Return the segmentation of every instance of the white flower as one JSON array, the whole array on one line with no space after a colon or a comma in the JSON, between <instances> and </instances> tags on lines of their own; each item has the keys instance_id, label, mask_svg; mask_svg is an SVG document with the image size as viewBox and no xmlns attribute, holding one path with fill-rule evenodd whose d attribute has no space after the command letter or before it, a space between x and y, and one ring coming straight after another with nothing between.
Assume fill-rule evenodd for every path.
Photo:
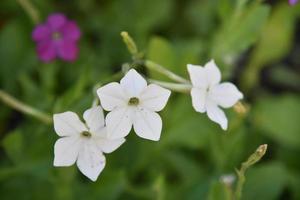
<instances>
[{"instance_id":1,"label":"white flower","mask_svg":"<svg viewBox=\"0 0 300 200\"><path fill-rule=\"evenodd\" d=\"M221 75L220 71L213 60L212 60L203 67L195 65L188 64L187 66L191 81L193 86L191 92L192 100L192 104L194 108L197 112L203 113L207 112L208 117L213 121L219 124L225 130L227 129L228 123L227 119L224 113L219 107L228 108L234 105L239 100L243 98L243 94L238 90L234 84L228 82L220 83L221 79Z\"/></svg>"},{"instance_id":2,"label":"white flower","mask_svg":"<svg viewBox=\"0 0 300 200\"><path fill-rule=\"evenodd\" d=\"M133 125L134 130L139 137L155 141L159 141L162 128L162 121L160 116L155 112L161 111L165 106L171 93L170 91L154 84L147 85L147 83L145 79L133 69L130 69L127 73L121 80L120 83L114 82L106 85L98 89L97 93L100 99L102 107L109 112L106 117L106 121L109 137L114 139L124 137L128 135Z\"/></svg>"},{"instance_id":3,"label":"white flower","mask_svg":"<svg viewBox=\"0 0 300 200\"><path fill-rule=\"evenodd\" d=\"M54 114L53 118L54 120L54 128L57 134L62 137L56 141L54 148L54 166L71 166L76 162L79 169L83 174L93 181L96 181L100 173L103 169L106 161L103 153L110 153L117 149L126 140L123 138L112 140L108 139L105 125L104 124L104 117L102 108L99 105L85 111L83 117L86 123L83 123L75 113L69 111L64 113Z\"/></svg>"}]
</instances>

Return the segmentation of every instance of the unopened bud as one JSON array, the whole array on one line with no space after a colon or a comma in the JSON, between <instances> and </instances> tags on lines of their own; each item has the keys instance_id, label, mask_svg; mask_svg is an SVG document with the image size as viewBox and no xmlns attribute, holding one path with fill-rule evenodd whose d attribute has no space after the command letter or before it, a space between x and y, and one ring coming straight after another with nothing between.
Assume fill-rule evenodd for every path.
<instances>
[{"instance_id":1,"label":"unopened bud","mask_svg":"<svg viewBox=\"0 0 300 200\"><path fill-rule=\"evenodd\" d=\"M248 166L252 165L259 161L265 154L267 149L267 144L262 144L264 145L260 145L255 152L251 155L247 161Z\"/></svg>"},{"instance_id":2,"label":"unopened bud","mask_svg":"<svg viewBox=\"0 0 300 200\"><path fill-rule=\"evenodd\" d=\"M138 54L138 50L136 45L134 41L130 36L128 33L128 32L123 31L122 33L121 31L121 35L125 44L126 44L127 48L132 55L135 56Z\"/></svg>"},{"instance_id":3,"label":"unopened bud","mask_svg":"<svg viewBox=\"0 0 300 200\"><path fill-rule=\"evenodd\" d=\"M248 107L241 102L240 101L236 103L233 107L234 111L239 114L243 115L247 113L248 111Z\"/></svg>"}]
</instances>

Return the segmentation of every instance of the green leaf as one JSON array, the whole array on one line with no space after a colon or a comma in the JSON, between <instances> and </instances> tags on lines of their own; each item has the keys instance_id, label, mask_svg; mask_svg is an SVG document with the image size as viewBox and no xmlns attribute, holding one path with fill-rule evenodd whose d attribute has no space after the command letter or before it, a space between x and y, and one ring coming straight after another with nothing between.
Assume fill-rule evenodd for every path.
<instances>
[{"instance_id":1,"label":"green leaf","mask_svg":"<svg viewBox=\"0 0 300 200\"><path fill-rule=\"evenodd\" d=\"M289 95L283 95L283 96L263 98L258 101L254 108L254 112L253 116L255 125L263 130L263 134L271 138L280 144L296 148L300 148L300 139L299 135L300 131L300 125L294 121L300 119L300 100L299 96Z\"/></svg>"},{"instance_id":2,"label":"green leaf","mask_svg":"<svg viewBox=\"0 0 300 200\"><path fill-rule=\"evenodd\" d=\"M22 133L18 130L6 134L8 135L3 139L2 144L6 153L13 162L18 163L23 157L23 137Z\"/></svg>"},{"instance_id":3,"label":"green leaf","mask_svg":"<svg viewBox=\"0 0 300 200\"><path fill-rule=\"evenodd\" d=\"M281 59L288 54L293 43L292 39L295 27L294 25L296 17L295 13L290 9L292 8L285 3L277 5L268 21L264 27L258 43L251 56L251 59L244 73L243 79L244 81L244 86L247 90L257 83L258 74L262 67L266 66L268 64L276 62ZM276 48L274 48L274 44L276 44Z\"/></svg>"},{"instance_id":4,"label":"green leaf","mask_svg":"<svg viewBox=\"0 0 300 200\"><path fill-rule=\"evenodd\" d=\"M164 129L165 132L163 136L162 145L175 145L187 147L193 149L202 148L208 144L210 134L217 134L221 131L216 124L212 122L204 115L197 112L193 110L190 97L184 96L177 100L174 104L170 106L168 114L169 117L167 122L165 123L168 127ZM176 124L176 126L173 125Z\"/></svg>"},{"instance_id":5,"label":"green leaf","mask_svg":"<svg viewBox=\"0 0 300 200\"><path fill-rule=\"evenodd\" d=\"M152 37L149 43L148 48L147 55L147 59L148 59L157 63L165 67L170 70L174 70L175 64L175 58L176 56L172 46L171 45L167 40L161 37L155 36L157 37ZM166 78L162 75L155 72L150 72L150 76L156 79L161 79L165 80Z\"/></svg>"},{"instance_id":6,"label":"green leaf","mask_svg":"<svg viewBox=\"0 0 300 200\"><path fill-rule=\"evenodd\" d=\"M269 14L269 6L257 4L252 3L255 5L250 5L244 8L240 15L232 14L231 18L224 24L221 30L217 33L213 42L212 57L222 62L230 65L240 54L256 42L260 34ZM232 69L228 68L226 72L227 73Z\"/></svg>"},{"instance_id":7,"label":"green leaf","mask_svg":"<svg viewBox=\"0 0 300 200\"><path fill-rule=\"evenodd\" d=\"M269 163L267 164L262 164L256 167L251 168L247 174L246 172L246 180L243 191L242 196L242 200L264 199L269 200L277 200L280 195L283 192L285 185L286 187L288 175L286 170L282 164L278 163Z\"/></svg>"},{"instance_id":8,"label":"green leaf","mask_svg":"<svg viewBox=\"0 0 300 200\"><path fill-rule=\"evenodd\" d=\"M13 20L7 22L7 25L2 28L0 34L0 58L1 62L0 73L0 84L6 88L10 90L16 89L16 78L13 78L31 68L34 66L36 60L33 53L33 48L31 48L30 43L31 41L28 32L26 24L24 25L22 20Z\"/></svg>"},{"instance_id":9,"label":"green leaf","mask_svg":"<svg viewBox=\"0 0 300 200\"><path fill-rule=\"evenodd\" d=\"M223 183L219 181L217 182L213 182L210 189L207 200L230 200L232 199L232 195L231 191L230 191L228 186L227 186Z\"/></svg>"}]
</instances>

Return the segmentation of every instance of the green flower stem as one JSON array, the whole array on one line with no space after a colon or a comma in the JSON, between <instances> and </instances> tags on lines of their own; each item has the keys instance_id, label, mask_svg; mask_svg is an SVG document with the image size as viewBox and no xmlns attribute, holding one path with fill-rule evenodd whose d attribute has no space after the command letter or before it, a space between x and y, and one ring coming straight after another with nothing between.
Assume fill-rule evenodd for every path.
<instances>
[{"instance_id":1,"label":"green flower stem","mask_svg":"<svg viewBox=\"0 0 300 200\"><path fill-rule=\"evenodd\" d=\"M25 114L32 116L46 124L51 124L52 122L52 118L51 116L36 109L30 106L23 103L2 90L0 90L0 100L1 100L6 104L11 107Z\"/></svg>"},{"instance_id":2,"label":"green flower stem","mask_svg":"<svg viewBox=\"0 0 300 200\"><path fill-rule=\"evenodd\" d=\"M33 22L35 24L41 23L40 22L40 18L38 10L34 7L30 1L31 0L17 0L18 2L25 11L29 16Z\"/></svg>"},{"instance_id":3,"label":"green flower stem","mask_svg":"<svg viewBox=\"0 0 300 200\"><path fill-rule=\"evenodd\" d=\"M238 178L237 184L236 188L235 193L236 200L240 200L242 195L242 191L245 180L245 174L247 169L251 166L258 162L265 154L267 149L267 144L263 144L265 145L260 145L257 149L248 159L248 160L242 163L240 170L236 170L236 171Z\"/></svg>"},{"instance_id":4,"label":"green flower stem","mask_svg":"<svg viewBox=\"0 0 300 200\"><path fill-rule=\"evenodd\" d=\"M149 69L150 70L152 70L162 74L174 81L181 83L187 84L190 83L189 81L168 70L164 67L154 62L149 60L145 60L144 63L145 67Z\"/></svg>"},{"instance_id":5,"label":"green flower stem","mask_svg":"<svg viewBox=\"0 0 300 200\"><path fill-rule=\"evenodd\" d=\"M169 89L173 91L184 93L189 93L192 87L190 84L182 84L167 82L161 81L150 79L147 80L151 83L153 83L159 85L165 88Z\"/></svg>"}]
</instances>

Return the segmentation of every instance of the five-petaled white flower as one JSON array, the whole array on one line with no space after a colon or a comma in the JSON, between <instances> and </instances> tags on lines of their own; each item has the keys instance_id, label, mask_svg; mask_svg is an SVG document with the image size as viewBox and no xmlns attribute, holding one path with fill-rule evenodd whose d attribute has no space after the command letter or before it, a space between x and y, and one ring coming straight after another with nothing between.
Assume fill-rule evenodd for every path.
<instances>
[{"instance_id":1,"label":"five-petaled white flower","mask_svg":"<svg viewBox=\"0 0 300 200\"><path fill-rule=\"evenodd\" d=\"M218 107L228 108L234 105L239 100L243 98L243 94L238 90L234 84L228 82L220 83L221 79L221 75L220 71L213 60L212 60L203 67L196 65L188 64L187 66L191 81L193 86L191 90L192 102L194 109L198 112L204 113L207 112L208 117L213 121L219 124L225 130L227 129L228 123L227 119L223 111Z\"/></svg>"},{"instance_id":2,"label":"five-petaled white flower","mask_svg":"<svg viewBox=\"0 0 300 200\"><path fill-rule=\"evenodd\" d=\"M54 166L71 166L76 162L79 169L83 174L93 181L96 181L100 173L103 169L106 161L103 153L110 153L117 149L126 140L123 138L112 140L107 138L107 133L104 121L103 109L99 106L95 106L85 111L83 117L86 123L83 123L75 113L69 111L64 113L54 114L53 118L54 120L54 127L57 134L62 137L56 141L54 148Z\"/></svg>"},{"instance_id":3,"label":"five-petaled white flower","mask_svg":"<svg viewBox=\"0 0 300 200\"><path fill-rule=\"evenodd\" d=\"M134 130L139 137L155 141L159 141L162 128L162 121L160 116L155 112L161 111L165 106L171 93L170 91L154 84L147 85L146 80L138 73L134 69L130 69L127 73L121 80L120 83L114 82L106 85L98 89L97 93L100 99L102 107L109 112L106 117L106 121L109 137L113 139L124 137L128 135L133 125Z\"/></svg>"}]
</instances>

